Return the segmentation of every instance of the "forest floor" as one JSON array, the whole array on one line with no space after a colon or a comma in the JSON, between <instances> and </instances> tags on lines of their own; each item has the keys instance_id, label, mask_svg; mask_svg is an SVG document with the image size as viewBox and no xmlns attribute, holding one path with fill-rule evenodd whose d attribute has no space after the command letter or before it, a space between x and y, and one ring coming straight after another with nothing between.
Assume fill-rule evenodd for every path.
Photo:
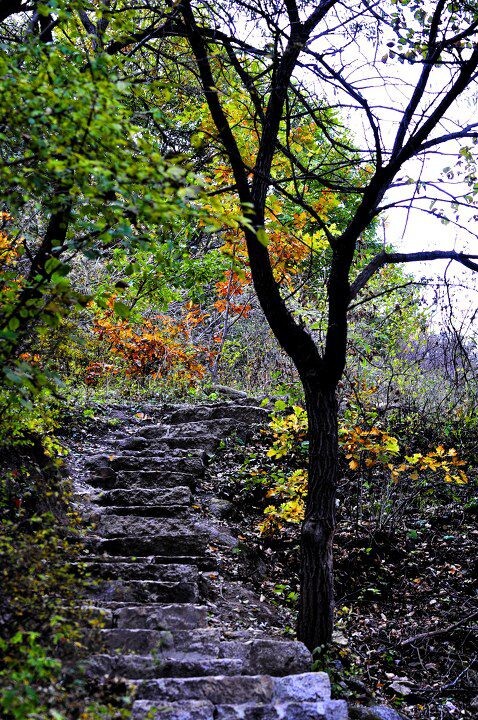
<instances>
[{"instance_id":1,"label":"forest floor","mask_svg":"<svg viewBox=\"0 0 478 720\"><path fill-rule=\"evenodd\" d=\"M386 703L410 718L432 720L470 719L478 717L478 605L477 601L478 537L476 483L471 482L457 494L437 491L408 503L405 494L402 512L393 526L377 527L377 522L364 510L361 517L348 509L347 499L343 497L335 546L336 631L332 645L318 656L316 666L329 672L337 697L345 697L352 703ZM264 488L251 483L243 464L252 452L257 457L265 457L267 448L262 434L257 435L251 446L228 445L214 461L209 480L211 492L231 503L227 518L241 538L240 552L230 559L229 573L254 585L264 599L277 605L285 634L293 634L298 586L298 526L289 526L274 538L261 537L257 527L265 505ZM354 497L354 489L348 486L349 497Z\"/></svg>"}]
</instances>

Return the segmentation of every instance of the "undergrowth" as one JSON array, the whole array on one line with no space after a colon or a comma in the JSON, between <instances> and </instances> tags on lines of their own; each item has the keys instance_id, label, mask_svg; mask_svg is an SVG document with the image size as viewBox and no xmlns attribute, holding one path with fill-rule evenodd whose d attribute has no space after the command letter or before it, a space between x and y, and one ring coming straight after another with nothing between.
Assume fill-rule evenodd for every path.
<instances>
[{"instance_id":1,"label":"undergrowth","mask_svg":"<svg viewBox=\"0 0 478 720\"><path fill-rule=\"evenodd\" d=\"M123 687L103 687L91 682L82 671L81 660L86 654L86 643L101 625L101 619L81 606L89 580L81 563L82 545L80 519L72 508L71 487L64 468L65 450L56 435L62 421L60 411L49 396L27 408L12 401L1 417L2 450L0 460L0 555L2 559L0 589L0 715L3 720L117 720L129 716L127 693Z\"/></svg>"}]
</instances>

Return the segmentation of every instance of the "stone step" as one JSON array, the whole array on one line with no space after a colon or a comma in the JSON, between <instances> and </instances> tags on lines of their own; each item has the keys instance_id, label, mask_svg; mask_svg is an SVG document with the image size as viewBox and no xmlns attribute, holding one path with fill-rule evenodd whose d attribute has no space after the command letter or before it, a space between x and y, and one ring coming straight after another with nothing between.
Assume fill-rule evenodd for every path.
<instances>
[{"instance_id":1,"label":"stone step","mask_svg":"<svg viewBox=\"0 0 478 720\"><path fill-rule=\"evenodd\" d=\"M89 592L90 597L97 601L111 601L131 603L177 603L183 602L190 603L196 602L200 596L197 582L180 581L176 582L145 580L131 580L127 582L119 580L104 580L97 583Z\"/></svg>"},{"instance_id":2,"label":"stone step","mask_svg":"<svg viewBox=\"0 0 478 720\"><path fill-rule=\"evenodd\" d=\"M114 472L129 471L175 471L191 473L197 475L202 475L205 467L202 457L192 453L195 451L187 452L176 451L173 455L171 451L162 453L158 451L153 455L135 454L131 453L114 455L95 455L87 459L85 463L86 468L94 475L99 471L113 470Z\"/></svg>"},{"instance_id":3,"label":"stone step","mask_svg":"<svg viewBox=\"0 0 478 720\"><path fill-rule=\"evenodd\" d=\"M144 604L125 603L110 601L96 603L92 601L88 604L82 604L79 608L84 616L101 622L95 626L106 630L119 629L147 630L177 632L186 630L192 631L207 627L208 606L189 603L154 603Z\"/></svg>"},{"instance_id":4,"label":"stone step","mask_svg":"<svg viewBox=\"0 0 478 720\"><path fill-rule=\"evenodd\" d=\"M180 472L167 470L159 471L137 470L135 471L123 471L116 474L114 484L108 487L123 489L142 489L146 490L150 489L161 490L174 489L180 487L188 487L191 489L195 489L198 478L196 474L188 472Z\"/></svg>"},{"instance_id":5,"label":"stone step","mask_svg":"<svg viewBox=\"0 0 478 720\"><path fill-rule=\"evenodd\" d=\"M109 562L92 560L81 563L82 567L92 576L96 579L100 580L151 580L165 582L198 583L198 568L193 565L171 563L167 564L159 564L151 560L155 558L132 559L128 562L113 560Z\"/></svg>"},{"instance_id":6,"label":"stone step","mask_svg":"<svg viewBox=\"0 0 478 720\"><path fill-rule=\"evenodd\" d=\"M211 657L220 658L226 657L241 658L247 654L238 645L221 641L221 632L214 628L208 628L180 630L176 628L167 631L162 630L119 628L101 630L101 634L105 648L109 651L120 651L124 653L134 652L143 654L150 654L158 651L158 648L165 648L169 651L171 650L194 655L207 655ZM165 631L168 635L166 643Z\"/></svg>"},{"instance_id":7,"label":"stone step","mask_svg":"<svg viewBox=\"0 0 478 720\"><path fill-rule=\"evenodd\" d=\"M193 445L184 447L170 447L167 443L163 443L150 440L146 440L146 447L129 448L115 447L115 454L111 462L116 470L126 469L126 464L139 462L147 465L150 463L153 465L171 460L178 461L190 459L191 460L201 460L206 463L210 460L206 449L199 445L195 446L192 438Z\"/></svg>"},{"instance_id":8,"label":"stone step","mask_svg":"<svg viewBox=\"0 0 478 720\"><path fill-rule=\"evenodd\" d=\"M243 671L243 664L240 659L226 658L217 659L204 656L198 656L162 653L158 656L133 654L121 655L96 654L91 656L84 661L84 666L87 676L92 677L116 676L139 681L158 678L172 677L176 678L205 676L210 675L238 675Z\"/></svg>"},{"instance_id":9,"label":"stone step","mask_svg":"<svg viewBox=\"0 0 478 720\"><path fill-rule=\"evenodd\" d=\"M219 440L233 431L242 430L245 424L239 420L230 418L220 418L211 420L193 420L187 423L175 424L170 424L160 423L143 426L139 431L139 435L147 439L178 438L184 438L207 437Z\"/></svg>"},{"instance_id":10,"label":"stone step","mask_svg":"<svg viewBox=\"0 0 478 720\"><path fill-rule=\"evenodd\" d=\"M143 505L156 506L160 505L166 508L176 508L179 506L188 506L192 501L191 489L187 486L164 489L146 489L142 488L128 489L120 489L105 491L92 496L91 501L98 505L105 506L120 506L131 507Z\"/></svg>"},{"instance_id":11,"label":"stone step","mask_svg":"<svg viewBox=\"0 0 478 720\"><path fill-rule=\"evenodd\" d=\"M206 546L203 540L193 536L189 537L180 534L176 535L151 535L143 538L136 535L123 535L119 537L105 538L89 536L84 542L86 549L95 554L107 554L111 556L125 556L128 552L138 557L150 556L152 555L163 556L165 563L181 563L183 558L198 557L198 567L205 569L212 569L217 567L217 559L206 555Z\"/></svg>"},{"instance_id":12,"label":"stone step","mask_svg":"<svg viewBox=\"0 0 478 720\"><path fill-rule=\"evenodd\" d=\"M227 658L242 661L242 674L271 674L278 676L308 672L311 666L310 654L301 644L288 641L276 641L268 639L259 640L255 639L248 642L236 640L220 640L212 634L208 636L206 632L201 635L201 631L158 631L139 629L105 629L100 632L107 653L118 652L124 657L130 653L135 653L144 657L149 656L153 659L168 663L174 659L181 660L206 657L211 660L219 660ZM187 634L193 636L185 642Z\"/></svg>"},{"instance_id":13,"label":"stone step","mask_svg":"<svg viewBox=\"0 0 478 720\"><path fill-rule=\"evenodd\" d=\"M186 505L171 505L167 506L159 505L150 505L146 504L135 506L136 505L119 506L101 507L101 511L93 506L91 509L91 515L95 520L99 520L102 515L132 516L157 518L162 517L170 517L172 516L191 519L192 515L190 506Z\"/></svg>"},{"instance_id":14,"label":"stone step","mask_svg":"<svg viewBox=\"0 0 478 720\"><path fill-rule=\"evenodd\" d=\"M82 562L90 562L92 561L106 563L147 561L154 564L163 565L173 564L180 565L191 565L196 567L201 570L216 570L219 562L214 554L188 555L176 555L172 552L164 555L156 555L151 552L147 552L133 556L127 556L120 553L108 553L104 549L105 543L109 544L110 540L104 541L99 538L90 538L85 541L85 545L91 552L86 554L81 558Z\"/></svg>"},{"instance_id":15,"label":"stone step","mask_svg":"<svg viewBox=\"0 0 478 720\"><path fill-rule=\"evenodd\" d=\"M175 603L167 605L150 605L130 606L118 608L111 611L111 626L120 629L134 629L167 630L176 632L186 630L190 631L207 625L207 606L187 603L181 604Z\"/></svg>"},{"instance_id":16,"label":"stone step","mask_svg":"<svg viewBox=\"0 0 478 720\"><path fill-rule=\"evenodd\" d=\"M252 674L265 673L279 676L295 673L302 673L310 670L311 656L301 643L267 639L255 639L247 641L244 636L236 640L222 640L220 630L206 628L201 630L171 631L167 640L164 631L122 629L102 630L102 636L106 650L124 653L156 654L157 659L164 653L178 657L189 657L206 656L212 659L234 658L242 661L246 672Z\"/></svg>"},{"instance_id":17,"label":"stone step","mask_svg":"<svg viewBox=\"0 0 478 720\"><path fill-rule=\"evenodd\" d=\"M131 719L136 720L170 720L214 720L214 707L211 703L204 701L189 700L173 703L159 704L153 704L146 701L136 701L133 705Z\"/></svg>"},{"instance_id":18,"label":"stone step","mask_svg":"<svg viewBox=\"0 0 478 720\"><path fill-rule=\"evenodd\" d=\"M263 705L256 705L251 703L223 705L215 706L213 716L215 720L335 720L347 720L348 716L346 701L306 702L291 702ZM152 716L152 720L161 716L157 714ZM170 712L171 720L176 716ZM175 708L170 708L173 713Z\"/></svg>"},{"instance_id":19,"label":"stone step","mask_svg":"<svg viewBox=\"0 0 478 720\"><path fill-rule=\"evenodd\" d=\"M100 518L94 529L95 535L103 538L135 535L139 537L149 536L182 538L186 541L196 540L200 539L204 542L206 538L203 528L197 523L191 522L185 523L183 519L178 519L171 517L163 519L132 517L120 515L108 515ZM133 548L129 554L134 554Z\"/></svg>"},{"instance_id":20,"label":"stone step","mask_svg":"<svg viewBox=\"0 0 478 720\"><path fill-rule=\"evenodd\" d=\"M156 659L160 657L160 653L174 648L174 640L172 632L168 630L134 629L119 629L104 629L99 631L99 636L100 646L104 649L106 653L111 653L119 651L123 654L132 653L144 655L146 654L151 655L156 654Z\"/></svg>"},{"instance_id":21,"label":"stone step","mask_svg":"<svg viewBox=\"0 0 478 720\"><path fill-rule=\"evenodd\" d=\"M158 472L159 471L141 470L116 472L108 468L106 468L90 474L87 481L91 485L96 488L107 490L112 490L116 489L121 491L134 490L149 490L164 491L182 487L195 488L197 480L195 473L178 472L165 470Z\"/></svg>"},{"instance_id":22,"label":"stone step","mask_svg":"<svg viewBox=\"0 0 478 720\"><path fill-rule=\"evenodd\" d=\"M208 421L222 419L232 419L244 424L266 423L269 418L270 412L261 407L250 405L240 405L233 403L229 404L214 404L197 406L189 405L178 406L163 416L163 422L170 424L188 423L207 420Z\"/></svg>"},{"instance_id":23,"label":"stone step","mask_svg":"<svg viewBox=\"0 0 478 720\"><path fill-rule=\"evenodd\" d=\"M138 700L134 702L132 712L132 720L299 720L347 720L348 716L346 701L306 702L300 703L294 702L260 705L251 703L222 705L213 706L210 702L195 700L156 704L151 702Z\"/></svg>"},{"instance_id":24,"label":"stone step","mask_svg":"<svg viewBox=\"0 0 478 720\"><path fill-rule=\"evenodd\" d=\"M328 701L331 696L330 678L325 672L307 672L305 673L280 677L265 675L219 676L157 679L145 681L137 685L136 696L140 699L155 700L176 702L180 700L197 699L210 701L215 705L225 704L246 703L264 704L294 701L305 702Z\"/></svg>"},{"instance_id":25,"label":"stone step","mask_svg":"<svg viewBox=\"0 0 478 720\"><path fill-rule=\"evenodd\" d=\"M117 447L123 451L127 450L144 452L145 451L152 453L158 450L162 452L178 450L189 451L196 453L200 456L204 454L209 455L215 452L220 442L220 438L209 434L195 434L197 435L182 436L178 435L174 436L162 435L147 437L140 435L119 441Z\"/></svg>"}]
</instances>

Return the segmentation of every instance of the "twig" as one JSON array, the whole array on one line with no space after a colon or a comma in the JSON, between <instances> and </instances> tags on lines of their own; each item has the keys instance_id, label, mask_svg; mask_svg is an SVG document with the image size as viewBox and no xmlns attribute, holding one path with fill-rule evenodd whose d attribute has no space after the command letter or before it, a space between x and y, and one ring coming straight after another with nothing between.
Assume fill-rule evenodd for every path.
<instances>
[{"instance_id":1,"label":"twig","mask_svg":"<svg viewBox=\"0 0 478 720\"><path fill-rule=\"evenodd\" d=\"M440 687L440 691L442 692L451 688L455 686L461 678L473 665L477 657L476 653L468 665L464 668L454 680Z\"/></svg>"},{"instance_id":2,"label":"twig","mask_svg":"<svg viewBox=\"0 0 478 720\"><path fill-rule=\"evenodd\" d=\"M475 618L478 617L478 610L453 624L441 629L433 631L421 633L417 635L407 639L401 642L400 645L402 647L412 644L417 641L428 638L448 633L458 627Z\"/></svg>"}]
</instances>

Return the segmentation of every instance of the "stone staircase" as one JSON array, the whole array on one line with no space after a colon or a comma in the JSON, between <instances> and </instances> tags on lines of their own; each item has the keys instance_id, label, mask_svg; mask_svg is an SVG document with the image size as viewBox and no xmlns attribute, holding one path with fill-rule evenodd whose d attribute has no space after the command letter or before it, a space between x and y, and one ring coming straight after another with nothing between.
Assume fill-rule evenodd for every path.
<instances>
[{"instance_id":1,"label":"stone staircase","mask_svg":"<svg viewBox=\"0 0 478 720\"><path fill-rule=\"evenodd\" d=\"M71 470L75 483L75 495L86 521L93 525L86 538L85 562L94 582L89 602L104 618L104 628L84 667L88 677L123 677L134 686L133 720L279 720L347 720L346 702L331 700L328 675L310 672L311 655L301 643L275 637L260 620L262 609L260 599L229 583L221 575L221 553L230 553L238 541L222 521L200 512L212 499L200 489L208 461L222 439L233 432L245 439L255 423L265 422L267 411L246 401L196 406L152 407L147 414L112 408L112 424L89 434L86 442L73 441ZM243 602L258 621L246 629L235 622L235 603Z\"/></svg>"}]
</instances>

